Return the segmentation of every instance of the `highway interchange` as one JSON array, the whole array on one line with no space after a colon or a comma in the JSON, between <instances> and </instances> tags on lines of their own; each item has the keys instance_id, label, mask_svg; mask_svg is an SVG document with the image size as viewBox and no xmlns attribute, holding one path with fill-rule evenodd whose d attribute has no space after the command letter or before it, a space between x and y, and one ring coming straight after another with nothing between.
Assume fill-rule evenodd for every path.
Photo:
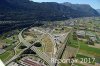
<instances>
[{"instance_id":1,"label":"highway interchange","mask_svg":"<svg viewBox=\"0 0 100 66\"><path fill-rule=\"evenodd\" d=\"M49 57L46 53L41 51L42 50L36 49L38 48L34 46L34 44L35 43L38 41L38 40L34 42L33 44L31 44L24 39L23 37L23 33L26 29L27 31L27 28L25 28L19 33L18 37L21 44L22 43L28 48L26 48L22 51L16 55L13 56L10 60L5 63L7 65L11 62L17 58L25 51L30 48L32 50L35 52L36 52L36 54L50 66L55 66L58 64L56 63L52 63L51 61L51 57ZM60 48L59 48L57 52L53 54L53 57L59 59L61 59L61 57L66 47L66 44L62 44L64 45ZM48 32L44 31L44 32L34 28L34 30L44 34L48 34L53 43L53 44L55 48L55 44L56 44L54 39L52 35ZM66 43L65 41L67 40L66 37L68 37L68 34L72 31L70 30L67 34L66 32L66 36L64 41ZM55 50L54 49L54 51L55 51Z\"/></svg>"}]
</instances>

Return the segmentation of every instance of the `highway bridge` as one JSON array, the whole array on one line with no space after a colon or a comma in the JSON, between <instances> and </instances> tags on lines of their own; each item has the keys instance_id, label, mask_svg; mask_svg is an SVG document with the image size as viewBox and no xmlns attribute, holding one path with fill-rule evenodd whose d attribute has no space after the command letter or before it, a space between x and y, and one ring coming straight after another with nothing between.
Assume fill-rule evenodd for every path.
<instances>
[{"instance_id":1,"label":"highway bridge","mask_svg":"<svg viewBox=\"0 0 100 66\"><path fill-rule=\"evenodd\" d=\"M51 58L48 55L41 51L34 46L25 40L22 35L24 30L26 30L26 29L24 29L19 33L18 37L21 43L22 42L25 46L30 47L31 46L31 50L33 50L34 52L36 52L37 55L38 55L41 59L43 59L44 61L47 62L48 65L50 66L55 66L55 64L54 63L51 63ZM31 46L32 45L32 46Z\"/></svg>"}]
</instances>

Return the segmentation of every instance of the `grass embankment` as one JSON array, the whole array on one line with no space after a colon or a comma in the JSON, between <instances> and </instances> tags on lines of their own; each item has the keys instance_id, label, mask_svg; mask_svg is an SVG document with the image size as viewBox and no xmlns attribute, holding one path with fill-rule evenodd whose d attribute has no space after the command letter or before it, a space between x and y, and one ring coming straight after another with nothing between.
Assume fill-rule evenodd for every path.
<instances>
[{"instance_id":1,"label":"grass embankment","mask_svg":"<svg viewBox=\"0 0 100 66\"><path fill-rule=\"evenodd\" d=\"M45 52L52 52L53 51L52 47L53 49L53 44L48 34L45 34L42 39L42 41L44 44Z\"/></svg>"}]
</instances>

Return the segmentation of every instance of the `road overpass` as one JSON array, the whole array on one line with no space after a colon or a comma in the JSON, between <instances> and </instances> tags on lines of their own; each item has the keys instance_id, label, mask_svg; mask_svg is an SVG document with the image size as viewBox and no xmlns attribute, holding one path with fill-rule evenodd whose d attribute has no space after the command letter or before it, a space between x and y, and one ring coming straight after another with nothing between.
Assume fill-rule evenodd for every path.
<instances>
[{"instance_id":1,"label":"road overpass","mask_svg":"<svg viewBox=\"0 0 100 66\"><path fill-rule=\"evenodd\" d=\"M22 42L25 46L30 47L32 45L32 47L30 49L34 51L34 53L35 51L37 55L46 62L47 62L49 66L55 66L55 64L53 63L51 63L51 58L46 54L38 49L34 46L25 40L22 35L24 33L22 32L26 30L27 29L23 29L19 34L18 37L21 43Z\"/></svg>"}]
</instances>

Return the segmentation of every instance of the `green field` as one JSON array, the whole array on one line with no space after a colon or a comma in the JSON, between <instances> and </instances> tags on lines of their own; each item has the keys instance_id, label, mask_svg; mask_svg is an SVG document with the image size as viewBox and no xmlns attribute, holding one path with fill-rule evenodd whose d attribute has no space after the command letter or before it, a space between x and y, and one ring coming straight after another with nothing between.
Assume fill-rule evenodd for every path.
<instances>
[{"instance_id":1,"label":"green field","mask_svg":"<svg viewBox=\"0 0 100 66\"><path fill-rule=\"evenodd\" d=\"M73 36L71 34L68 40L68 44L69 46L77 48L80 47L79 49L79 53L83 53L85 54L83 55L77 55L77 59L79 56L79 58L83 57L84 58L89 58L91 57L84 56L84 55L88 55L86 54L91 55L95 57L99 57L100 57L100 53L100 49L98 48L89 47L87 43L86 45L86 42L78 40L77 42L77 40L73 40ZM100 58L98 59L96 58L96 62L100 62ZM92 64L94 64L93 62Z\"/></svg>"},{"instance_id":2,"label":"green field","mask_svg":"<svg viewBox=\"0 0 100 66\"><path fill-rule=\"evenodd\" d=\"M3 62L8 61L12 56L13 58L14 53L13 49L12 51L6 51L5 53L1 54L0 53L0 58Z\"/></svg>"},{"instance_id":3,"label":"green field","mask_svg":"<svg viewBox=\"0 0 100 66\"><path fill-rule=\"evenodd\" d=\"M81 41L79 41L80 48L79 52L84 52L84 53L93 55L98 57L99 55L100 57L100 49L98 48L89 47L85 42Z\"/></svg>"},{"instance_id":4,"label":"green field","mask_svg":"<svg viewBox=\"0 0 100 66\"><path fill-rule=\"evenodd\" d=\"M80 49L79 52L82 52L86 54L90 54L94 56L100 57L100 49L98 48L89 47L87 43L86 45L86 42L78 40L77 42L77 40L73 40L73 38L71 34L68 40L68 45L73 47L78 48L80 45Z\"/></svg>"},{"instance_id":5,"label":"green field","mask_svg":"<svg viewBox=\"0 0 100 66\"><path fill-rule=\"evenodd\" d=\"M75 62L75 66L84 66L84 65L76 63Z\"/></svg>"},{"instance_id":6,"label":"green field","mask_svg":"<svg viewBox=\"0 0 100 66\"><path fill-rule=\"evenodd\" d=\"M59 66L71 66L71 65L64 63L60 63Z\"/></svg>"},{"instance_id":7,"label":"green field","mask_svg":"<svg viewBox=\"0 0 100 66\"><path fill-rule=\"evenodd\" d=\"M67 41L67 44L72 47L77 48L78 48L78 41L73 39L72 33L70 34L68 35L70 35Z\"/></svg>"},{"instance_id":8,"label":"green field","mask_svg":"<svg viewBox=\"0 0 100 66\"><path fill-rule=\"evenodd\" d=\"M4 42L8 44L12 44L13 43L12 40L8 39L4 39Z\"/></svg>"},{"instance_id":9,"label":"green field","mask_svg":"<svg viewBox=\"0 0 100 66\"><path fill-rule=\"evenodd\" d=\"M94 61L94 58L86 56L81 54L77 54L76 58L81 61L83 60L81 59L87 59L87 62L85 63L94 64L95 64L96 58ZM90 61L89 62L89 60L90 60Z\"/></svg>"}]
</instances>

